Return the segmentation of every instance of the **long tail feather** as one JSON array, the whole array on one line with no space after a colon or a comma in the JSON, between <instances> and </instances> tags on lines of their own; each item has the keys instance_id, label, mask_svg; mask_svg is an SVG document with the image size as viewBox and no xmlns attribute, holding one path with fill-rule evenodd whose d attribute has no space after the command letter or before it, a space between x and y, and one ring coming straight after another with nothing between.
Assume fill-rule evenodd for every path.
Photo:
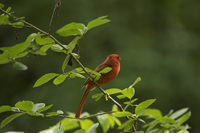
<instances>
[{"instance_id":1,"label":"long tail feather","mask_svg":"<svg viewBox=\"0 0 200 133\"><path fill-rule=\"evenodd\" d=\"M88 95L90 91L91 90L86 89L79 104L78 108L76 112L75 118L78 119L79 119L84 105Z\"/></svg>"}]
</instances>

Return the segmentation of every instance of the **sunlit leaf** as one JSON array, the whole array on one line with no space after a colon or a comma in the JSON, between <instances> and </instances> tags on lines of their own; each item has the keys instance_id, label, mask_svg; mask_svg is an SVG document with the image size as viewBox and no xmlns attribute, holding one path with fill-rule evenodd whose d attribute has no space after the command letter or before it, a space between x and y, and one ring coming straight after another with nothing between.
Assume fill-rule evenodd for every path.
<instances>
[{"instance_id":1,"label":"sunlit leaf","mask_svg":"<svg viewBox=\"0 0 200 133\"><path fill-rule=\"evenodd\" d=\"M87 133L94 133L97 128L99 125L99 123L97 123L93 124L88 130Z\"/></svg>"},{"instance_id":2,"label":"sunlit leaf","mask_svg":"<svg viewBox=\"0 0 200 133\"><path fill-rule=\"evenodd\" d=\"M117 88L113 88L105 90L109 95L110 95L122 92L122 90Z\"/></svg>"},{"instance_id":3,"label":"sunlit leaf","mask_svg":"<svg viewBox=\"0 0 200 133\"><path fill-rule=\"evenodd\" d=\"M43 103L38 103L34 104L34 105L31 111L34 112L38 111L40 109L45 107L45 104Z\"/></svg>"},{"instance_id":4,"label":"sunlit leaf","mask_svg":"<svg viewBox=\"0 0 200 133\"><path fill-rule=\"evenodd\" d=\"M105 68L98 73L103 74L110 72L112 69L113 68L107 67Z\"/></svg>"},{"instance_id":5,"label":"sunlit leaf","mask_svg":"<svg viewBox=\"0 0 200 133\"><path fill-rule=\"evenodd\" d=\"M132 127L134 120L135 119L130 119L132 120L129 120L124 123L120 126L117 128L122 129L123 127L125 132L130 130Z\"/></svg>"},{"instance_id":6,"label":"sunlit leaf","mask_svg":"<svg viewBox=\"0 0 200 133\"><path fill-rule=\"evenodd\" d=\"M82 78L86 78L84 76L78 73L74 72L70 72L70 78L74 78L77 77Z\"/></svg>"},{"instance_id":7,"label":"sunlit leaf","mask_svg":"<svg viewBox=\"0 0 200 133\"><path fill-rule=\"evenodd\" d=\"M0 107L0 113L7 112L8 111L12 111L12 107L11 107L7 105L4 105Z\"/></svg>"},{"instance_id":8,"label":"sunlit leaf","mask_svg":"<svg viewBox=\"0 0 200 133\"><path fill-rule=\"evenodd\" d=\"M188 111L189 108L184 108L182 109L181 109L177 111L170 115L170 118L175 119L179 117L184 114L184 113Z\"/></svg>"},{"instance_id":9,"label":"sunlit leaf","mask_svg":"<svg viewBox=\"0 0 200 133\"><path fill-rule=\"evenodd\" d=\"M190 118L191 114L190 110L189 112L185 114L178 120L178 124L181 125Z\"/></svg>"},{"instance_id":10,"label":"sunlit leaf","mask_svg":"<svg viewBox=\"0 0 200 133\"><path fill-rule=\"evenodd\" d=\"M68 54L63 63L62 68L63 73L64 71L64 70L66 67L70 59L70 54Z\"/></svg>"},{"instance_id":11,"label":"sunlit leaf","mask_svg":"<svg viewBox=\"0 0 200 133\"><path fill-rule=\"evenodd\" d=\"M15 106L16 107L22 110L27 111L31 111L33 109L34 103L31 101L24 101L20 102L20 101L16 103Z\"/></svg>"},{"instance_id":12,"label":"sunlit leaf","mask_svg":"<svg viewBox=\"0 0 200 133\"><path fill-rule=\"evenodd\" d=\"M53 83L56 85L60 84L61 83L65 80L67 76L62 74L60 75L54 79Z\"/></svg>"},{"instance_id":13,"label":"sunlit leaf","mask_svg":"<svg viewBox=\"0 0 200 133\"><path fill-rule=\"evenodd\" d=\"M74 132L72 133L85 133L85 129L81 129L77 130Z\"/></svg>"},{"instance_id":14,"label":"sunlit leaf","mask_svg":"<svg viewBox=\"0 0 200 133\"><path fill-rule=\"evenodd\" d=\"M116 118L117 117L124 117L129 116L127 117L132 117L132 113L131 113L127 111L122 111L124 112L117 112L114 114Z\"/></svg>"},{"instance_id":15,"label":"sunlit leaf","mask_svg":"<svg viewBox=\"0 0 200 133\"><path fill-rule=\"evenodd\" d=\"M149 108L145 110L147 111L140 115L142 116L146 116L156 118L161 118L162 116L162 114L160 110L156 109L151 109Z\"/></svg>"},{"instance_id":16,"label":"sunlit leaf","mask_svg":"<svg viewBox=\"0 0 200 133\"><path fill-rule=\"evenodd\" d=\"M49 73L42 76L42 77L37 80L33 87L37 87L47 82L53 78L59 75L60 74L53 73Z\"/></svg>"},{"instance_id":17,"label":"sunlit leaf","mask_svg":"<svg viewBox=\"0 0 200 133\"><path fill-rule=\"evenodd\" d=\"M145 109L149 106L154 102L155 102L156 99L150 99L148 100L147 100L139 104L135 109L135 113L137 116Z\"/></svg>"},{"instance_id":18,"label":"sunlit leaf","mask_svg":"<svg viewBox=\"0 0 200 133\"><path fill-rule=\"evenodd\" d=\"M146 133L148 133L148 131L149 131L155 127L160 121L161 120L156 120L147 128Z\"/></svg>"},{"instance_id":19,"label":"sunlit leaf","mask_svg":"<svg viewBox=\"0 0 200 133\"><path fill-rule=\"evenodd\" d=\"M104 24L110 22L110 20L105 18L108 16L102 16L104 17L100 17L89 22L87 26L88 28L88 30L97 26L103 25Z\"/></svg>"},{"instance_id":20,"label":"sunlit leaf","mask_svg":"<svg viewBox=\"0 0 200 133\"><path fill-rule=\"evenodd\" d=\"M30 44L30 41L25 41L25 42L18 44L17 44L11 48L10 53L10 57L13 58L18 54L22 52L27 49L27 48Z\"/></svg>"},{"instance_id":21,"label":"sunlit leaf","mask_svg":"<svg viewBox=\"0 0 200 133\"><path fill-rule=\"evenodd\" d=\"M4 25L9 23L9 21L8 16L4 15L1 15L0 18L0 25L4 24Z\"/></svg>"},{"instance_id":22,"label":"sunlit leaf","mask_svg":"<svg viewBox=\"0 0 200 133\"><path fill-rule=\"evenodd\" d=\"M160 119L162 123L167 123L176 124L176 121L173 119L169 117L163 117Z\"/></svg>"},{"instance_id":23,"label":"sunlit leaf","mask_svg":"<svg viewBox=\"0 0 200 133\"><path fill-rule=\"evenodd\" d=\"M28 53L29 52L24 52L19 54L14 58L21 58L27 55Z\"/></svg>"},{"instance_id":24,"label":"sunlit leaf","mask_svg":"<svg viewBox=\"0 0 200 133\"><path fill-rule=\"evenodd\" d=\"M109 130L110 126L108 118L106 115L100 115L102 116L97 116L97 118L99 122L103 129L103 133L105 133Z\"/></svg>"},{"instance_id":25,"label":"sunlit leaf","mask_svg":"<svg viewBox=\"0 0 200 133\"><path fill-rule=\"evenodd\" d=\"M80 121L80 124L81 128L85 130L86 131L88 131L90 128L94 123L93 121L89 119L84 119L86 120ZM95 130L95 129L94 128L94 130Z\"/></svg>"},{"instance_id":26,"label":"sunlit leaf","mask_svg":"<svg viewBox=\"0 0 200 133\"><path fill-rule=\"evenodd\" d=\"M57 29L57 33L61 36L65 37L75 35L80 35L84 34L85 28L86 28L84 24L80 23L75 23L73 22L64 26L58 30Z\"/></svg>"},{"instance_id":27,"label":"sunlit leaf","mask_svg":"<svg viewBox=\"0 0 200 133\"><path fill-rule=\"evenodd\" d=\"M37 35L37 37L36 37L36 43L40 45L49 44L49 43L55 44L53 39L47 36L44 36L44 34L39 34L39 35ZM44 36L44 37L43 36Z\"/></svg>"},{"instance_id":28,"label":"sunlit leaf","mask_svg":"<svg viewBox=\"0 0 200 133\"><path fill-rule=\"evenodd\" d=\"M67 131L74 129L79 127L79 124L77 120L75 119L64 118L61 122L64 130Z\"/></svg>"},{"instance_id":29,"label":"sunlit leaf","mask_svg":"<svg viewBox=\"0 0 200 133\"><path fill-rule=\"evenodd\" d=\"M11 115L4 119L1 123L1 128L2 128L6 125L12 121L16 118L22 115L23 114L25 113L17 113L12 115Z\"/></svg>"},{"instance_id":30,"label":"sunlit leaf","mask_svg":"<svg viewBox=\"0 0 200 133\"><path fill-rule=\"evenodd\" d=\"M37 110L39 113L45 111L49 109L54 105L52 104L50 105L49 105L39 109L40 110Z\"/></svg>"},{"instance_id":31,"label":"sunlit leaf","mask_svg":"<svg viewBox=\"0 0 200 133\"><path fill-rule=\"evenodd\" d=\"M57 114L60 115L60 114L64 114L65 113L61 110L57 110Z\"/></svg>"},{"instance_id":32,"label":"sunlit leaf","mask_svg":"<svg viewBox=\"0 0 200 133\"><path fill-rule=\"evenodd\" d=\"M112 111L118 111L118 106L114 104L112 107Z\"/></svg>"},{"instance_id":33,"label":"sunlit leaf","mask_svg":"<svg viewBox=\"0 0 200 133\"><path fill-rule=\"evenodd\" d=\"M189 131L186 131L182 130L178 132L176 133L189 133Z\"/></svg>"},{"instance_id":34,"label":"sunlit leaf","mask_svg":"<svg viewBox=\"0 0 200 133\"><path fill-rule=\"evenodd\" d=\"M78 35L77 37L72 40L67 46L68 52L67 50L67 54L71 53L75 47L77 43L80 38Z\"/></svg>"},{"instance_id":35,"label":"sunlit leaf","mask_svg":"<svg viewBox=\"0 0 200 133\"><path fill-rule=\"evenodd\" d=\"M134 82L129 88L131 88L135 85L140 81L141 81L141 77L138 77Z\"/></svg>"},{"instance_id":36,"label":"sunlit leaf","mask_svg":"<svg viewBox=\"0 0 200 133\"><path fill-rule=\"evenodd\" d=\"M134 96L135 92L134 88L124 88L126 89L122 90L122 94L128 98L130 99Z\"/></svg>"}]
</instances>

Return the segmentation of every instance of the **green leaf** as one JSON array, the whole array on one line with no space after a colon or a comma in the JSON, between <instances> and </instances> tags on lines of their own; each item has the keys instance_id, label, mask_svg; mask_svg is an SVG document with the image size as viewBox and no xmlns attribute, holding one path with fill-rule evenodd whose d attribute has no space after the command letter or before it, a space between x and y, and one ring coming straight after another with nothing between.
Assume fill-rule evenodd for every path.
<instances>
[{"instance_id":1,"label":"green leaf","mask_svg":"<svg viewBox=\"0 0 200 133\"><path fill-rule=\"evenodd\" d=\"M181 125L190 118L191 114L190 110L189 112L185 114L179 119L178 124Z\"/></svg>"},{"instance_id":2,"label":"green leaf","mask_svg":"<svg viewBox=\"0 0 200 133\"><path fill-rule=\"evenodd\" d=\"M160 121L161 120L157 120L155 121L150 125L146 131L146 133L155 127Z\"/></svg>"},{"instance_id":3,"label":"green leaf","mask_svg":"<svg viewBox=\"0 0 200 133\"><path fill-rule=\"evenodd\" d=\"M139 131L137 132L133 132L136 133L144 133L144 131Z\"/></svg>"},{"instance_id":4,"label":"green leaf","mask_svg":"<svg viewBox=\"0 0 200 133\"><path fill-rule=\"evenodd\" d=\"M54 40L51 38L46 36L44 37L40 37L45 35L44 34L40 34L36 36L36 43L40 45L42 45L50 43L55 44Z\"/></svg>"},{"instance_id":5,"label":"green leaf","mask_svg":"<svg viewBox=\"0 0 200 133\"><path fill-rule=\"evenodd\" d=\"M30 41L25 41L25 42L18 44L17 44L11 48L10 53L10 57L13 58L18 54L22 52L27 49L27 48L30 44Z\"/></svg>"},{"instance_id":6,"label":"green leaf","mask_svg":"<svg viewBox=\"0 0 200 133\"><path fill-rule=\"evenodd\" d=\"M123 127L125 132L130 130L132 127L134 120L135 119L130 119L132 120L129 120L125 122L120 126L117 128L122 129Z\"/></svg>"},{"instance_id":7,"label":"green leaf","mask_svg":"<svg viewBox=\"0 0 200 133\"><path fill-rule=\"evenodd\" d=\"M53 78L59 75L60 74L53 73L49 73L42 76L42 77L37 80L33 87L37 87L47 82Z\"/></svg>"},{"instance_id":8,"label":"green leaf","mask_svg":"<svg viewBox=\"0 0 200 133\"><path fill-rule=\"evenodd\" d=\"M92 95L92 98L96 100L94 101L98 101L103 95L103 93L100 93Z\"/></svg>"},{"instance_id":9,"label":"green leaf","mask_svg":"<svg viewBox=\"0 0 200 133\"><path fill-rule=\"evenodd\" d=\"M29 52L24 52L19 54L14 58L21 58L27 55L28 53Z\"/></svg>"},{"instance_id":10,"label":"green leaf","mask_svg":"<svg viewBox=\"0 0 200 133\"><path fill-rule=\"evenodd\" d=\"M110 95L122 92L122 90L117 88L113 88L105 90L109 95Z\"/></svg>"},{"instance_id":11,"label":"green leaf","mask_svg":"<svg viewBox=\"0 0 200 133\"><path fill-rule=\"evenodd\" d=\"M57 112L50 112L46 114L46 117L56 116L57 114Z\"/></svg>"},{"instance_id":12,"label":"green leaf","mask_svg":"<svg viewBox=\"0 0 200 133\"><path fill-rule=\"evenodd\" d=\"M169 117L162 117L161 120L162 123L167 123L176 124L176 121L173 119Z\"/></svg>"},{"instance_id":13,"label":"green leaf","mask_svg":"<svg viewBox=\"0 0 200 133\"><path fill-rule=\"evenodd\" d=\"M117 98L122 99L127 97L124 95L118 95Z\"/></svg>"},{"instance_id":14,"label":"green leaf","mask_svg":"<svg viewBox=\"0 0 200 133\"><path fill-rule=\"evenodd\" d=\"M67 46L68 52L67 50L67 54L71 53L75 47L77 43L80 38L78 35L77 37L72 40Z\"/></svg>"},{"instance_id":15,"label":"green leaf","mask_svg":"<svg viewBox=\"0 0 200 133\"><path fill-rule=\"evenodd\" d=\"M134 96L135 92L134 88L124 88L126 89L122 90L122 94L128 98L130 99Z\"/></svg>"},{"instance_id":16,"label":"green leaf","mask_svg":"<svg viewBox=\"0 0 200 133\"><path fill-rule=\"evenodd\" d=\"M138 100L138 98L136 98L130 101L124 102L124 104L131 104Z\"/></svg>"},{"instance_id":17,"label":"green leaf","mask_svg":"<svg viewBox=\"0 0 200 133\"><path fill-rule=\"evenodd\" d=\"M162 116L162 114L160 110L156 109L146 109L146 113L145 111L142 115L141 113L141 116L147 116L153 118L161 118Z\"/></svg>"},{"instance_id":18,"label":"green leaf","mask_svg":"<svg viewBox=\"0 0 200 133\"><path fill-rule=\"evenodd\" d=\"M114 128L115 124L115 120L114 120L112 115L108 114L106 114L108 118L109 123L111 128Z\"/></svg>"},{"instance_id":19,"label":"green leaf","mask_svg":"<svg viewBox=\"0 0 200 133\"><path fill-rule=\"evenodd\" d=\"M129 88L133 88L134 84L135 86L140 80L141 82L141 77L138 77L134 82Z\"/></svg>"},{"instance_id":20,"label":"green leaf","mask_svg":"<svg viewBox=\"0 0 200 133\"><path fill-rule=\"evenodd\" d=\"M112 69L113 68L107 67L105 68L98 73L103 74L110 72Z\"/></svg>"},{"instance_id":21,"label":"green leaf","mask_svg":"<svg viewBox=\"0 0 200 133\"><path fill-rule=\"evenodd\" d=\"M87 133L92 133L96 130L99 125L99 123L97 123L93 124L88 130Z\"/></svg>"},{"instance_id":22,"label":"green leaf","mask_svg":"<svg viewBox=\"0 0 200 133\"><path fill-rule=\"evenodd\" d=\"M184 114L184 113L188 111L189 108L184 108L182 109L181 109L177 111L170 115L170 118L175 119L179 117Z\"/></svg>"},{"instance_id":23,"label":"green leaf","mask_svg":"<svg viewBox=\"0 0 200 133\"><path fill-rule=\"evenodd\" d=\"M50 105L49 105L39 109L38 112L40 113L49 109L54 105L52 104Z\"/></svg>"},{"instance_id":24,"label":"green leaf","mask_svg":"<svg viewBox=\"0 0 200 133\"><path fill-rule=\"evenodd\" d=\"M4 8L4 6L1 2L0 4L0 8Z\"/></svg>"},{"instance_id":25,"label":"green leaf","mask_svg":"<svg viewBox=\"0 0 200 133\"><path fill-rule=\"evenodd\" d=\"M118 111L118 106L114 104L112 107L112 111Z\"/></svg>"},{"instance_id":26,"label":"green leaf","mask_svg":"<svg viewBox=\"0 0 200 133\"><path fill-rule=\"evenodd\" d=\"M64 71L64 70L66 67L70 59L70 54L68 54L63 63L62 68L63 73Z\"/></svg>"},{"instance_id":27,"label":"green leaf","mask_svg":"<svg viewBox=\"0 0 200 133\"><path fill-rule=\"evenodd\" d=\"M105 133L109 130L110 126L108 118L106 115L100 115L102 116L97 116L97 118L103 129L103 133Z\"/></svg>"},{"instance_id":28,"label":"green leaf","mask_svg":"<svg viewBox=\"0 0 200 133\"><path fill-rule=\"evenodd\" d=\"M85 130L85 131L89 130L89 129L93 124L94 126L94 122L93 121L89 119L84 119L86 120L80 121L80 124L81 128Z\"/></svg>"},{"instance_id":29,"label":"green leaf","mask_svg":"<svg viewBox=\"0 0 200 133\"><path fill-rule=\"evenodd\" d=\"M182 130L178 132L176 133L189 133L189 131L185 131Z\"/></svg>"},{"instance_id":30,"label":"green leaf","mask_svg":"<svg viewBox=\"0 0 200 133\"><path fill-rule=\"evenodd\" d=\"M33 33L31 34L27 37L26 41L31 42L35 41L33 40L39 35L37 33Z\"/></svg>"},{"instance_id":31,"label":"green leaf","mask_svg":"<svg viewBox=\"0 0 200 133\"><path fill-rule=\"evenodd\" d=\"M15 61L12 66L14 66L12 67L18 70L27 70L29 68L27 66L19 62Z\"/></svg>"},{"instance_id":32,"label":"green leaf","mask_svg":"<svg viewBox=\"0 0 200 133\"><path fill-rule=\"evenodd\" d=\"M18 28L22 28L24 25L24 23L19 21L20 22L11 23L9 24L13 27Z\"/></svg>"},{"instance_id":33,"label":"green leaf","mask_svg":"<svg viewBox=\"0 0 200 133\"><path fill-rule=\"evenodd\" d=\"M41 51L46 52L49 48L53 46L55 44L49 44L42 46L40 49Z\"/></svg>"},{"instance_id":34,"label":"green leaf","mask_svg":"<svg viewBox=\"0 0 200 133\"><path fill-rule=\"evenodd\" d=\"M34 112L38 111L40 109L45 107L45 104L43 103L36 103L35 105L34 103L32 110L30 111Z\"/></svg>"},{"instance_id":35,"label":"green leaf","mask_svg":"<svg viewBox=\"0 0 200 133\"><path fill-rule=\"evenodd\" d=\"M68 131L79 127L79 124L77 120L75 119L64 118L61 122L63 127L65 131Z\"/></svg>"},{"instance_id":36,"label":"green leaf","mask_svg":"<svg viewBox=\"0 0 200 133\"><path fill-rule=\"evenodd\" d=\"M1 56L0 54L0 64L4 64L9 63L10 60L2 57Z\"/></svg>"},{"instance_id":37,"label":"green leaf","mask_svg":"<svg viewBox=\"0 0 200 133\"><path fill-rule=\"evenodd\" d=\"M78 130L77 130L74 132L72 133L85 133L85 130L84 129L80 129Z\"/></svg>"},{"instance_id":38,"label":"green leaf","mask_svg":"<svg viewBox=\"0 0 200 133\"><path fill-rule=\"evenodd\" d=\"M8 111L12 111L12 107L11 107L7 105L4 105L0 107L0 113L7 112Z\"/></svg>"},{"instance_id":39,"label":"green leaf","mask_svg":"<svg viewBox=\"0 0 200 133\"><path fill-rule=\"evenodd\" d=\"M4 24L4 25L9 23L9 21L8 16L4 15L1 15L0 18L0 25Z\"/></svg>"},{"instance_id":40,"label":"green leaf","mask_svg":"<svg viewBox=\"0 0 200 133\"><path fill-rule=\"evenodd\" d=\"M64 75L62 74L60 75L56 78L55 78L53 82L56 86L57 85L61 83L66 79L67 75Z\"/></svg>"},{"instance_id":41,"label":"green leaf","mask_svg":"<svg viewBox=\"0 0 200 133\"><path fill-rule=\"evenodd\" d=\"M10 116L9 116L3 120L1 124L1 128L2 128L6 125L12 121L16 118L22 115L23 114L25 113L17 113L15 114L14 114Z\"/></svg>"},{"instance_id":42,"label":"green leaf","mask_svg":"<svg viewBox=\"0 0 200 133\"><path fill-rule=\"evenodd\" d=\"M65 37L75 35L83 35L86 29L85 25L81 23L76 23L72 22L72 23L66 25L58 30L57 29L57 33L61 36Z\"/></svg>"},{"instance_id":43,"label":"green leaf","mask_svg":"<svg viewBox=\"0 0 200 133\"><path fill-rule=\"evenodd\" d=\"M1 47L0 50L4 51L8 51L11 50L12 47Z\"/></svg>"},{"instance_id":44,"label":"green leaf","mask_svg":"<svg viewBox=\"0 0 200 133\"><path fill-rule=\"evenodd\" d=\"M31 111L33 109L34 103L31 101L21 101L23 102L18 102L15 104L15 108L16 107L20 109L26 111Z\"/></svg>"},{"instance_id":45,"label":"green leaf","mask_svg":"<svg viewBox=\"0 0 200 133\"><path fill-rule=\"evenodd\" d=\"M124 112L117 112L113 115L116 117L124 117L128 116L129 117L134 117L131 115L133 114L127 111L122 111Z\"/></svg>"},{"instance_id":46,"label":"green leaf","mask_svg":"<svg viewBox=\"0 0 200 133\"><path fill-rule=\"evenodd\" d=\"M89 31L90 29L104 24L110 22L110 20L108 19L104 19L108 16L102 16L104 17L100 17L96 19L89 22L87 26L88 28Z\"/></svg>"},{"instance_id":47,"label":"green leaf","mask_svg":"<svg viewBox=\"0 0 200 133\"><path fill-rule=\"evenodd\" d=\"M81 57L77 54L75 53L71 53L75 56L75 58L79 59Z\"/></svg>"},{"instance_id":48,"label":"green leaf","mask_svg":"<svg viewBox=\"0 0 200 133\"><path fill-rule=\"evenodd\" d=\"M74 72L70 72L70 78L74 78L77 77L82 78L86 78L84 76L78 73Z\"/></svg>"},{"instance_id":49,"label":"green leaf","mask_svg":"<svg viewBox=\"0 0 200 133\"><path fill-rule=\"evenodd\" d=\"M7 14L8 13L10 12L12 8L10 7L9 6L6 10Z\"/></svg>"},{"instance_id":50,"label":"green leaf","mask_svg":"<svg viewBox=\"0 0 200 133\"><path fill-rule=\"evenodd\" d=\"M135 113L137 116L144 110L154 102L155 102L156 99L151 99L147 100L139 104L135 109Z\"/></svg>"},{"instance_id":51,"label":"green leaf","mask_svg":"<svg viewBox=\"0 0 200 133\"><path fill-rule=\"evenodd\" d=\"M61 110L57 110L57 115L63 114L65 113Z\"/></svg>"}]
</instances>

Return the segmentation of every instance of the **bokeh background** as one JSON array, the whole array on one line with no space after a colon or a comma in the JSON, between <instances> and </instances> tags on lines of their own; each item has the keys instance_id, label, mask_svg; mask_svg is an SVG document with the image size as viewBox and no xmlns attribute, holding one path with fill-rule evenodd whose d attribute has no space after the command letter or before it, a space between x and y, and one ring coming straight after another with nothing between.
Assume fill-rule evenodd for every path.
<instances>
[{"instance_id":1,"label":"bokeh background","mask_svg":"<svg viewBox=\"0 0 200 133\"><path fill-rule=\"evenodd\" d=\"M108 55L114 53L119 54L121 58L121 70L118 76L111 82L103 86L104 89L116 87L122 89L132 84L137 77L141 77L142 81L135 86L136 92L135 97L139 98L138 103L151 98L155 98L158 100L150 107L160 109L165 116L171 109L176 110L187 107L189 107L192 113L191 117L187 122L191 127L191 133L200 133L199 121L200 117L200 51L200 0L150 0L117 0L98 1L90 0L85 1L81 0L63 0L59 10L60 14L59 18L53 20L51 32L60 42L67 44L74 37L63 38L56 34L56 30L68 23L73 22L78 22L86 24L90 21L101 16L107 15L112 22L93 29L86 34L80 42L80 61L87 67L93 69L105 60ZM50 72L62 73L61 67L66 55L49 50L46 56L37 56L34 58L31 54L20 61L28 66L28 70L24 71L20 71L13 69L11 63L0 66L0 105L8 105L13 106L16 102L24 100L30 100L36 103L54 104L50 111L61 110L75 112L82 96L84 90L80 90L85 80L77 78L68 80L58 86L53 85L52 81L45 84L37 88L33 88L35 81L43 75ZM47 31L55 2L54 0L31 0L27 1L21 0L0 0L6 7L11 6L16 15L20 17L25 16L25 20ZM34 117L25 115L18 118L0 130L0 132L11 131L24 131L27 133L34 133L48 128L58 122L60 118L54 118L50 121L42 118ZM36 31L30 28L24 28L19 30L20 35L18 40L15 39L15 32L14 28L0 25L0 47L12 46L25 40L28 35ZM107 111L111 110L112 102L102 99L96 103L91 97L92 94L99 93L98 89L92 91L84 107L83 111L87 111L91 114L101 110ZM66 72L79 66L73 60L73 67L67 66ZM7 117L10 113L0 114L0 121ZM114 129L109 132L116 132Z\"/></svg>"}]
</instances>

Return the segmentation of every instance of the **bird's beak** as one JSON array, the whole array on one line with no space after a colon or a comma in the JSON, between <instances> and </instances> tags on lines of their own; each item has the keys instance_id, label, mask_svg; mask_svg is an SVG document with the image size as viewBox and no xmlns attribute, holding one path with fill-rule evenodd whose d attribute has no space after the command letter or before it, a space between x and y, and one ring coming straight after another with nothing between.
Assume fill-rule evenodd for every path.
<instances>
[{"instance_id":1,"label":"bird's beak","mask_svg":"<svg viewBox=\"0 0 200 133\"><path fill-rule=\"evenodd\" d=\"M120 56L119 58L119 62L121 60Z\"/></svg>"}]
</instances>

